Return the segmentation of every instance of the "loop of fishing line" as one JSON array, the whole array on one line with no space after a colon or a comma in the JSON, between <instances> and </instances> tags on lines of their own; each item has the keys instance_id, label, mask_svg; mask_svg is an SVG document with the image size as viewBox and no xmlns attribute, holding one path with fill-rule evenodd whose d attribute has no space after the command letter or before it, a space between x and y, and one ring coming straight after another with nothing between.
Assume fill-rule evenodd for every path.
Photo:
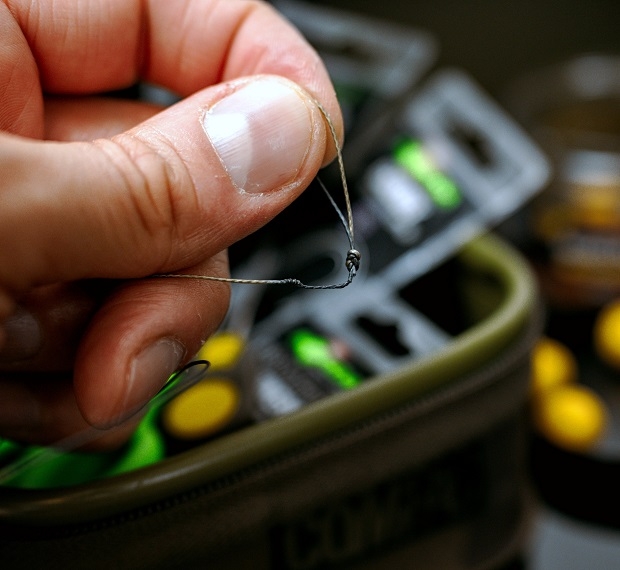
<instances>
[{"instance_id":1,"label":"loop of fishing line","mask_svg":"<svg viewBox=\"0 0 620 570\"><path fill-rule=\"evenodd\" d=\"M126 415L110 428L99 429L94 427L88 427L54 443L50 446L35 448L31 453L27 454L6 466L0 468L0 485L6 484L22 473L56 458L61 454L73 452L102 437L122 428L139 413L145 413L159 408L178 395L206 378L211 363L204 360L197 360L189 363L173 374L159 392L148 402L143 406Z\"/></svg>"}]
</instances>

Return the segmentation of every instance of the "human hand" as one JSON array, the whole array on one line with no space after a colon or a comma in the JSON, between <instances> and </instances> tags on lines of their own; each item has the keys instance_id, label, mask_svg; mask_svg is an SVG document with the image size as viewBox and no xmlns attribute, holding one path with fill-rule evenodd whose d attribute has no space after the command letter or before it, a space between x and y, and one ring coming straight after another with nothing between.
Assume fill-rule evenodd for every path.
<instances>
[{"instance_id":1,"label":"human hand","mask_svg":"<svg viewBox=\"0 0 620 570\"><path fill-rule=\"evenodd\" d=\"M53 2L8 0L0 3L0 168L0 435L23 441L49 443L91 425L100 427L116 424L151 398L175 369L187 362L219 324L228 307L229 292L225 283L147 278L154 273L185 272L227 276L226 247L262 226L295 199L336 152L315 101L320 101L341 134L342 120L334 92L323 65L308 44L265 3L241 0L57 0ZM183 97L182 101L164 111L143 103L96 97L97 93L124 88L142 79L169 88Z\"/></svg>"}]
</instances>

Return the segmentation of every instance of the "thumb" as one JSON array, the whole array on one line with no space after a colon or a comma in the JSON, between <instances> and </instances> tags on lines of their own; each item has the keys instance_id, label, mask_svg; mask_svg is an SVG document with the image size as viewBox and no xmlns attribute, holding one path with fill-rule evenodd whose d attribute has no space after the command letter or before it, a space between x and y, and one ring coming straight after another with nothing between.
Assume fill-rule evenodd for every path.
<instances>
[{"instance_id":1,"label":"thumb","mask_svg":"<svg viewBox=\"0 0 620 570\"><path fill-rule=\"evenodd\" d=\"M64 143L38 142L7 135L0 136L0 167L4 175L0 183L0 286L17 292L42 283L100 277L127 278L172 271L198 264L268 222L308 185L326 158L327 132L324 118L314 99L294 83L276 76L254 76L205 89L119 136L90 143Z\"/></svg>"}]
</instances>

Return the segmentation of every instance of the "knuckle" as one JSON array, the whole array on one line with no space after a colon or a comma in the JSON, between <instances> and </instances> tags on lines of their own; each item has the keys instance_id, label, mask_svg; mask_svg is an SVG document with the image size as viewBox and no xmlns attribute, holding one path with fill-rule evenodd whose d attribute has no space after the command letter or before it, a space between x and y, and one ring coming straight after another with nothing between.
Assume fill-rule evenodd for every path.
<instances>
[{"instance_id":1,"label":"knuckle","mask_svg":"<svg viewBox=\"0 0 620 570\"><path fill-rule=\"evenodd\" d=\"M168 265L174 254L175 246L181 242L189 230L185 225L190 209L199 207L192 198L195 194L191 177L182 159L171 144L161 136L146 139L127 133L112 138L97 142L105 154L111 168L111 174L117 181L116 187L120 188L122 195L120 201L123 218L129 222L128 234L131 241L130 247L145 259L152 259L154 272Z\"/></svg>"}]
</instances>

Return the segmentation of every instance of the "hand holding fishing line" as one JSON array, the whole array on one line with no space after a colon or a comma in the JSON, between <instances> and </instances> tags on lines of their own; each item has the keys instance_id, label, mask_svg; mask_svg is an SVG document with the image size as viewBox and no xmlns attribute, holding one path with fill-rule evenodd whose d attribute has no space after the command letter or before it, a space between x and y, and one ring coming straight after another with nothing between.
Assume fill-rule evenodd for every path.
<instances>
[{"instance_id":1,"label":"hand holding fishing line","mask_svg":"<svg viewBox=\"0 0 620 570\"><path fill-rule=\"evenodd\" d=\"M0 180L0 435L30 442L52 442L84 428L88 423L101 426L117 423L156 394L171 373L188 361L227 313L229 286L218 281L143 278L158 274L188 274L229 278L225 248L269 222L310 184L320 167L337 157L343 127L333 88L319 58L298 33L264 3L239 0L193 0L180 5L166 1L91 0L86 10L78 0L59 0L53 3L16 0L0 3L0 94L0 160L3 175ZM185 98L165 111L144 103L99 97L100 93L130 86L140 79L167 87ZM348 267L354 276L359 261L350 253ZM350 210L345 227L354 251Z\"/></svg>"},{"instance_id":2,"label":"hand holding fishing line","mask_svg":"<svg viewBox=\"0 0 620 570\"><path fill-rule=\"evenodd\" d=\"M323 115L329 128L336 150L341 182L344 195L346 210L346 216L341 212L334 199L320 179L316 178L318 183L338 216L348 238L349 248L345 257L345 266L348 272L348 276L346 280L340 283L323 285L307 284L295 278L271 279L255 279L223 277L219 276L181 273L173 274L155 274L154 278L181 278L251 285L293 285L303 289L318 290L341 289L351 284L359 269L361 260L361 254L355 247L354 229L352 209L341 150L336 131L329 115L319 102L315 100L315 103Z\"/></svg>"}]
</instances>

